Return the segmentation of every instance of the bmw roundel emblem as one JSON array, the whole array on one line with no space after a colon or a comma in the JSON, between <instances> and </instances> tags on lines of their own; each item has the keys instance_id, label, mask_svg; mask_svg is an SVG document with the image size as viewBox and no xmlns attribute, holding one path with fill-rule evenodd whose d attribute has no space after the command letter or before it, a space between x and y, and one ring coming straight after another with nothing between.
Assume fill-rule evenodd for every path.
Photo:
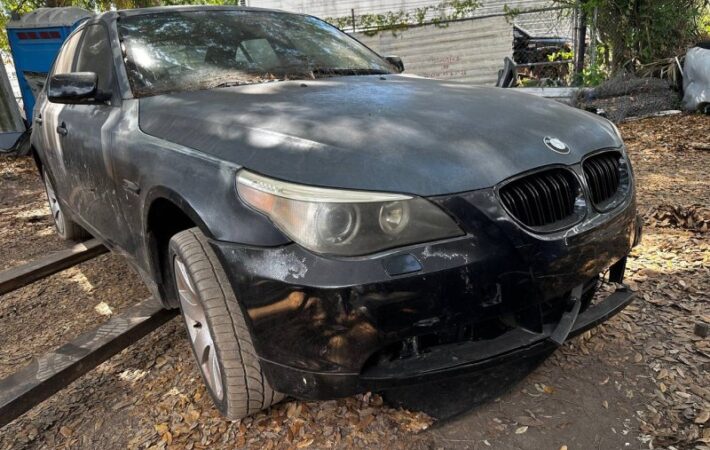
<instances>
[{"instance_id":1,"label":"bmw roundel emblem","mask_svg":"<svg viewBox=\"0 0 710 450\"><path fill-rule=\"evenodd\" d=\"M558 153L563 154L568 154L570 151L569 147L564 142L557 138L550 137L549 135L544 138L544 142L548 148Z\"/></svg>"}]
</instances>

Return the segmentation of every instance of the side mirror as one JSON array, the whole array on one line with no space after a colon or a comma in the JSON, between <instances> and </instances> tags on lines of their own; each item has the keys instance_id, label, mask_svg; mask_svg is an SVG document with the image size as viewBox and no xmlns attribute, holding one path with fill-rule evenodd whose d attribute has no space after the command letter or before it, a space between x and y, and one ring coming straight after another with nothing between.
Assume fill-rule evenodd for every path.
<instances>
[{"instance_id":1,"label":"side mirror","mask_svg":"<svg viewBox=\"0 0 710 450\"><path fill-rule=\"evenodd\" d=\"M400 73L404 72L405 68L404 69L404 64L401 58L397 56L386 56L385 59L392 65L396 68L399 73Z\"/></svg>"},{"instance_id":2,"label":"side mirror","mask_svg":"<svg viewBox=\"0 0 710 450\"><path fill-rule=\"evenodd\" d=\"M74 72L76 73L57 74L50 77L47 92L49 101L55 103L63 103L67 104L76 103L83 103L89 101L100 101L97 98L97 74L93 72Z\"/></svg>"}]
</instances>

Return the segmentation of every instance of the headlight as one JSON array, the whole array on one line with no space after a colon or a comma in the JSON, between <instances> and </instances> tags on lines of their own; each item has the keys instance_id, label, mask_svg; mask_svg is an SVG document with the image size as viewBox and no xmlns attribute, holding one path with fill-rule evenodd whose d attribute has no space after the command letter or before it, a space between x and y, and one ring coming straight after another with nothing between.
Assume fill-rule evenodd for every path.
<instances>
[{"instance_id":1,"label":"headlight","mask_svg":"<svg viewBox=\"0 0 710 450\"><path fill-rule=\"evenodd\" d=\"M242 169L237 176L237 189L241 199L252 207L268 216L276 226L297 243L313 252L347 256L362 255L400 246L462 235L462 231L452 219L438 207L425 199L397 194L345 190L311 187L271 179Z\"/></svg>"}]
</instances>

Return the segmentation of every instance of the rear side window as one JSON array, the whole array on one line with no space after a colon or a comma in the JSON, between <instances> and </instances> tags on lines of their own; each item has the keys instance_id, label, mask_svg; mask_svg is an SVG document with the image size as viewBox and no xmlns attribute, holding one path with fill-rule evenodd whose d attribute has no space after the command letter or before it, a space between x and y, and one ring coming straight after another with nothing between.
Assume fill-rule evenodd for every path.
<instances>
[{"instance_id":1,"label":"rear side window","mask_svg":"<svg viewBox=\"0 0 710 450\"><path fill-rule=\"evenodd\" d=\"M112 92L113 88L113 80L114 74L111 48L109 42L109 37L106 29L100 25L91 25L86 28L84 32L85 36L81 44L75 69L74 72L93 72L97 74L98 82L98 90L101 92Z\"/></svg>"},{"instance_id":2,"label":"rear side window","mask_svg":"<svg viewBox=\"0 0 710 450\"><path fill-rule=\"evenodd\" d=\"M51 75L69 73L72 71L72 65L76 51L76 49L81 39L82 32L80 31L69 38L63 46L56 60L52 73Z\"/></svg>"}]
</instances>

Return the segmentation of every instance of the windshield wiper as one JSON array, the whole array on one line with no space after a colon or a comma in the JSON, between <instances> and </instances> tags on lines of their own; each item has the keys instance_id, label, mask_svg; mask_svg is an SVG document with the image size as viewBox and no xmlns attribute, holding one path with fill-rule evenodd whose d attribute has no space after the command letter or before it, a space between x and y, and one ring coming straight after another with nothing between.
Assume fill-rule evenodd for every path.
<instances>
[{"instance_id":1,"label":"windshield wiper","mask_svg":"<svg viewBox=\"0 0 710 450\"><path fill-rule=\"evenodd\" d=\"M238 81L229 81L221 82L214 84L209 84L209 89L231 87L244 85L248 84L252 84L254 82L244 81L240 81L242 80Z\"/></svg>"},{"instance_id":2,"label":"windshield wiper","mask_svg":"<svg viewBox=\"0 0 710 450\"><path fill-rule=\"evenodd\" d=\"M230 87L247 85L254 84L263 83L280 80L281 78L262 76L254 76L247 79L235 79L223 81L217 81L210 83L204 83L203 88L209 89Z\"/></svg>"},{"instance_id":3,"label":"windshield wiper","mask_svg":"<svg viewBox=\"0 0 710 450\"><path fill-rule=\"evenodd\" d=\"M315 76L320 75L382 75L391 74L391 72L386 70L379 69L365 68L326 68L318 67L310 70Z\"/></svg>"}]
</instances>

